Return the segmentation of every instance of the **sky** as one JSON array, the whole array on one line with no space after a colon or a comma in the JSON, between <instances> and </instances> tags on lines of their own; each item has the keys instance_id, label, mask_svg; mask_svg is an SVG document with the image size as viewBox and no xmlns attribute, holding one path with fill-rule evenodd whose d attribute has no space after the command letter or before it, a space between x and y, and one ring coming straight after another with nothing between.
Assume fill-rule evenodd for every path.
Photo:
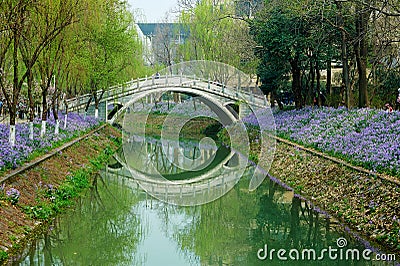
<instances>
[{"instance_id":1,"label":"sky","mask_svg":"<svg viewBox=\"0 0 400 266\"><path fill-rule=\"evenodd\" d=\"M128 2L134 12L136 18L138 22L161 22L165 20L165 14L172 9L177 10L177 0L128 0ZM169 21L173 21L175 14L171 14L169 17ZM141 14L145 16L144 19Z\"/></svg>"}]
</instances>

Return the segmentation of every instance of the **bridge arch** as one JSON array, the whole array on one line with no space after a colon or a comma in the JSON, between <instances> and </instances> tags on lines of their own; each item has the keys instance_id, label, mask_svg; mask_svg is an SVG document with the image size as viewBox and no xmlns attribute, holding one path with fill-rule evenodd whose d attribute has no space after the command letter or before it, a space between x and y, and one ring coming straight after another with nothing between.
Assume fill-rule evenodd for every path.
<instances>
[{"instance_id":1,"label":"bridge arch","mask_svg":"<svg viewBox=\"0 0 400 266\"><path fill-rule=\"evenodd\" d=\"M223 104L225 108L226 108L234 115L236 119L239 119L240 109L239 111L240 105L236 102L231 101L227 102Z\"/></svg>"},{"instance_id":2,"label":"bridge arch","mask_svg":"<svg viewBox=\"0 0 400 266\"><path fill-rule=\"evenodd\" d=\"M140 91L132 95L130 99L109 121L112 125L116 120L124 112L134 103L143 98L151 94L168 92L168 91L192 94L198 96L200 100L208 106L218 117L220 121L224 126L230 124L234 122L238 119L237 115L225 105L214 97L209 93L204 91L202 88L194 86L165 86L156 85L144 88Z\"/></svg>"}]
</instances>

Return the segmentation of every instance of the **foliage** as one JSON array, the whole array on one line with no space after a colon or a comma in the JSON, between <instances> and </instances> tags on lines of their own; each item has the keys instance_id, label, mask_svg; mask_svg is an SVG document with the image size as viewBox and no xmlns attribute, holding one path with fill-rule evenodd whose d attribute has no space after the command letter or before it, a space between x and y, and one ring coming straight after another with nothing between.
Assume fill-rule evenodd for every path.
<instances>
[{"instance_id":1,"label":"foliage","mask_svg":"<svg viewBox=\"0 0 400 266\"><path fill-rule=\"evenodd\" d=\"M55 116L57 116L57 104L62 100L62 96L71 97L91 89L106 89L115 84L127 81L140 75L147 71L143 66L142 53L142 47L137 37L133 15L129 12L126 1L106 0L89 0L85 1L69 0L41 1L8 0L1 3L0 12L0 81L1 89L0 98L5 99L11 125L15 125L15 121L17 113L17 105L22 100L29 103L30 118L33 119L35 103L41 102L43 120L47 120L46 113L47 107L50 103ZM40 95L36 94L39 84L41 91ZM21 99L21 95L27 98ZM11 143L15 142L10 138Z\"/></svg>"},{"instance_id":2,"label":"foliage","mask_svg":"<svg viewBox=\"0 0 400 266\"><path fill-rule=\"evenodd\" d=\"M292 92L296 99L296 107L313 104L314 95L321 93L330 99L330 103L334 104L333 98L341 97L340 101L351 107L358 102L358 107L376 106L386 101L392 101L397 85L393 86L388 84L396 80L390 72L398 72L398 64L399 60L397 38L399 26L398 13L398 1L387 1L385 6L379 6L377 2L356 0L344 1L315 1L303 0L291 2L268 0L261 11L257 13L251 23L251 32L257 44L256 56L261 60L257 72L263 85L263 91L267 93L278 91L282 81L291 77L292 83ZM325 80L334 74L330 65L339 62L343 74L337 86L343 86L343 92L331 90L331 83L327 82L326 91L321 85L321 79ZM324 77L321 70L326 70L329 75ZM319 96L319 106L323 103ZM357 98L355 102L351 101L353 97Z\"/></svg>"},{"instance_id":3,"label":"foliage","mask_svg":"<svg viewBox=\"0 0 400 266\"><path fill-rule=\"evenodd\" d=\"M81 47L77 52L78 60L85 70L86 79L85 85L92 90L106 89L112 85L121 82L129 80L141 73L134 73L135 69L141 61L141 52L142 48L137 39L137 34L134 25L134 20L132 16L128 11L125 3L117 1L106 1L101 5L88 5L88 9L84 12L81 25L77 33L81 42Z\"/></svg>"},{"instance_id":4,"label":"foliage","mask_svg":"<svg viewBox=\"0 0 400 266\"><path fill-rule=\"evenodd\" d=\"M6 261L8 258L8 253L6 251L2 250L0 250L0 263Z\"/></svg>"},{"instance_id":5,"label":"foliage","mask_svg":"<svg viewBox=\"0 0 400 266\"><path fill-rule=\"evenodd\" d=\"M387 69L384 65L377 68L377 72L376 73L377 77L377 81L379 85L374 92L376 97L373 97L371 104L374 107L378 108L382 108L386 103L391 103L395 107L395 101L398 94L398 90L400 82L400 75L399 68L400 66L396 66L395 68L391 68Z\"/></svg>"},{"instance_id":6,"label":"foliage","mask_svg":"<svg viewBox=\"0 0 400 266\"><path fill-rule=\"evenodd\" d=\"M332 10L323 10L321 4L307 1L300 1L295 4L290 4L280 1L267 1L265 8L260 12L256 16L250 23L251 31L250 31L258 45L256 52L261 61L258 67L257 73L262 83L261 89L267 94L272 93L276 94L277 90L282 90L291 75L292 79L292 92L295 96L296 106L300 107L305 103L310 104L316 91L321 91L321 84L319 79L315 85L316 73L325 68L327 63L334 58L335 54L332 48L333 41L335 37L325 20L333 18L334 14ZM306 80L305 86L301 84L301 80ZM307 9L303 9L302 6L307 6Z\"/></svg>"},{"instance_id":7,"label":"foliage","mask_svg":"<svg viewBox=\"0 0 400 266\"><path fill-rule=\"evenodd\" d=\"M199 1L194 5L181 13L180 21L188 30L189 36L185 42L180 48L177 56L178 61L203 60L208 60L222 62L236 67L250 74L254 74L257 61L253 53L253 48L255 45L249 34L248 24L245 20L239 19L235 19L235 8L234 1L225 1L224 4L209 0Z\"/></svg>"}]
</instances>

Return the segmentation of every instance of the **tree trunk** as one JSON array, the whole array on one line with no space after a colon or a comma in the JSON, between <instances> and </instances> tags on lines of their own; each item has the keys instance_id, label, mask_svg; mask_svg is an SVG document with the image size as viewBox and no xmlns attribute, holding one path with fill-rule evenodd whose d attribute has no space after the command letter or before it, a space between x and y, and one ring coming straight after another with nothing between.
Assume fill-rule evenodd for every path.
<instances>
[{"instance_id":1,"label":"tree trunk","mask_svg":"<svg viewBox=\"0 0 400 266\"><path fill-rule=\"evenodd\" d=\"M364 7L361 6L357 8L358 10L356 20L356 26L357 36L359 40L355 45L355 51L357 64L357 68L359 80L358 79L359 99L358 105L360 108L369 106L368 100L367 81L367 72L366 74L367 66L367 58L368 54L367 41L367 36L369 12L362 11Z\"/></svg>"},{"instance_id":2,"label":"tree trunk","mask_svg":"<svg viewBox=\"0 0 400 266\"><path fill-rule=\"evenodd\" d=\"M94 97L90 97L87 103L86 104L85 108L85 112L86 114L88 110L90 105L93 98Z\"/></svg>"},{"instance_id":3,"label":"tree trunk","mask_svg":"<svg viewBox=\"0 0 400 266\"><path fill-rule=\"evenodd\" d=\"M55 128L55 135L58 135L59 133L59 120L57 106L58 95L57 94L57 90L56 88L53 96L52 99L52 111L55 121L56 125Z\"/></svg>"},{"instance_id":4,"label":"tree trunk","mask_svg":"<svg viewBox=\"0 0 400 266\"><path fill-rule=\"evenodd\" d=\"M14 39L13 46L14 44L13 57L13 93L11 97L12 98L11 102L8 102L10 117L9 141L9 142L11 146L15 146L16 136L15 128L16 122L16 114L17 108L16 108L18 101L20 88L19 85L19 81L18 56L19 34L17 29L13 30L14 35Z\"/></svg>"},{"instance_id":5,"label":"tree trunk","mask_svg":"<svg viewBox=\"0 0 400 266\"><path fill-rule=\"evenodd\" d=\"M301 70L298 64L299 60L299 56L300 55L296 54L295 58L290 61L291 66L292 78L292 91L294 95L295 99L295 105L297 109L301 109L303 106L301 90Z\"/></svg>"},{"instance_id":6,"label":"tree trunk","mask_svg":"<svg viewBox=\"0 0 400 266\"><path fill-rule=\"evenodd\" d=\"M327 62L327 74L326 91L328 94L328 91L331 98L333 95L332 82L331 84L332 79L332 75L331 62L329 59Z\"/></svg>"},{"instance_id":7,"label":"tree trunk","mask_svg":"<svg viewBox=\"0 0 400 266\"><path fill-rule=\"evenodd\" d=\"M97 119L99 115L99 105L100 101L102 98L105 91L106 90L102 90L102 92L98 98L97 96L97 92L96 90L93 94L95 102L95 118Z\"/></svg>"},{"instance_id":8,"label":"tree trunk","mask_svg":"<svg viewBox=\"0 0 400 266\"><path fill-rule=\"evenodd\" d=\"M176 92L173 92L173 99L175 103L179 103L181 100L180 94Z\"/></svg>"},{"instance_id":9,"label":"tree trunk","mask_svg":"<svg viewBox=\"0 0 400 266\"><path fill-rule=\"evenodd\" d=\"M307 103L310 104L314 105L315 103L316 97L314 89L315 85L315 67L313 57L311 57L310 60L310 76L311 74L310 81L310 85L308 93L309 102Z\"/></svg>"},{"instance_id":10,"label":"tree trunk","mask_svg":"<svg viewBox=\"0 0 400 266\"><path fill-rule=\"evenodd\" d=\"M59 134L59 122L58 109L57 104L58 106L58 101L59 95L56 84L55 79L54 82L54 92L52 96L52 102L51 107L53 115L55 122L55 129L54 134L57 135Z\"/></svg>"},{"instance_id":11,"label":"tree trunk","mask_svg":"<svg viewBox=\"0 0 400 266\"><path fill-rule=\"evenodd\" d=\"M97 120L98 117L98 112L99 100L97 96L97 90L95 90L93 94L95 105L95 113L94 115Z\"/></svg>"},{"instance_id":12,"label":"tree trunk","mask_svg":"<svg viewBox=\"0 0 400 266\"><path fill-rule=\"evenodd\" d=\"M273 89L270 93L271 108L275 107L275 99L276 99L275 95L275 91Z\"/></svg>"},{"instance_id":13,"label":"tree trunk","mask_svg":"<svg viewBox=\"0 0 400 266\"><path fill-rule=\"evenodd\" d=\"M349 71L348 61L347 46L347 34L345 30L345 25L342 12L342 6L340 2L335 2L339 11L338 19L339 21L339 28L341 32L342 42L341 40L342 60L342 87L344 87L345 91L345 104L347 108L350 108L350 92Z\"/></svg>"},{"instance_id":14,"label":"tree trunk","mask_svg":"<svg viewBox=\"0 0 400 266\"><path fill-rule=\"evenodd\" d=\"M65 130L67 126L68 112L68 105L67 100L65 95L64 97L65 112L64 123L64 128Z\"/></svg>"},{"instance_id":15,"label":"tree trunk","mask_svg":"<svg viewBox=\"0 0 400 266\"><path fill-rule=\"evenodd\" d=\"M318 106L322 106L323 102L321 90L321 84L320 82L321 78L321 74L320 72L318 60L317 59L315 63L316 81L316 93L318 94L317 98L318 104Z\"/></svg>"},{"instance_id":16,"label":"tree trunk","mask_svg":"<svg viewBox=\"0 0 400 266\"><path fill-rule=\"evenodd\" d=\"M347 108L350 108L350 90L349 71L348 61L347 52L347 46L346 41L347 43L347 38L345 32L342 32L342 62L343 66L342 77L342 83L345 89L345 104Z\"/></svg>"},{"instance_id":17,"label":"tree trunk","mask_svg":"<svg viewBox=\"0 0 400 266\"><path fill-rule=\"evenodd\" d=\"M47 97L47 93L48 89L47 84L42 86L42 120L41 131L40 136L43 137L46 133L46 126L48 117L47 116L48 110Z\"/></svg>"},{"instance_id":18,"label":"tree trunk","mask_svg":"<svg viewBox=\"0 0 400 266\"><path fill-rule=\"evenodd\" d=\"M28 69L28 73L27 77L28 91L29 109L29 139L33 140L34 136L33 127L34 116L35 110L35 105L32 93L32 88L33 78L32 71L29 66Z\"/></svg>"}]
</instances>

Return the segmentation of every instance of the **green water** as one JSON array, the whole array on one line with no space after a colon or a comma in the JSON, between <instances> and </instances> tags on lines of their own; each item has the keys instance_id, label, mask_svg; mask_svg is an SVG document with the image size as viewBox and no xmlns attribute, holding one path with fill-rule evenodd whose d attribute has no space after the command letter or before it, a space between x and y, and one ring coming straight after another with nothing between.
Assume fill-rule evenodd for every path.
<instances>
[{"instance_id":1,"label":"green water","mask_svg":"<svg viewBox=\"0 0 400 266\"><path fill-rule=\"evenodd\" d=\"M31 243L24 253L16 260L15 265L397 265L393 262L387 263L375 261L368 261L362 258L362 253L366 248L365 243L352 234L347 233L343 226L319 212L314 208L268 178L253 192L248 191L249 177L245 175L239 181L227 194L210 203L191 207L181 207L168 204L153 198L141 189L135 180L109 169L120 167L115 159L104 170L94 178L93 185L78 202L74 210L57 218L47 232ZM346 255L347 249L358 250L360 255L358 260ZM322 253L321 249L330 249L336 249L331 258L326 251L322 260L318 260ZM304 249L316 251L316 258L308 257L307 252L302 259ZM337 238L347 239L347 245L342 248L338 247ZM299 251L299 259L293 260L289 255L296 257L295 249ZM269 249L266 257L264 248ZM287 251L281 251L279 260L278 249ZM376 258L374 253L368 257Z\"/></svg>"}]
</instances>

